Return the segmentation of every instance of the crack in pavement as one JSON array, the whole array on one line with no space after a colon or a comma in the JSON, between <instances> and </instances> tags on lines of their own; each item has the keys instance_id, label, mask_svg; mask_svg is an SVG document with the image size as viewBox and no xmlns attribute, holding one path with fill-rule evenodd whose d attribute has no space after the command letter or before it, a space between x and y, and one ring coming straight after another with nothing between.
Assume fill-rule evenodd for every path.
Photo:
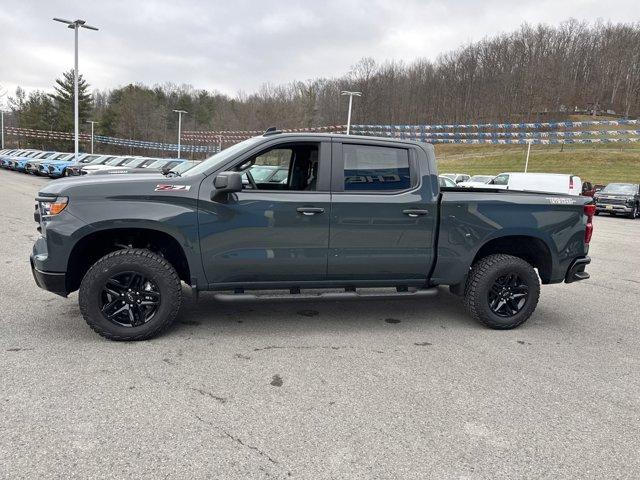
<instances>
[{"instance_id":1,"label":"crack in pavement","mask_svg":"<svg viewBox=\"0 0 640 480\"><path fill-rule=\"evenodd\" d=\"M191 387L191 390L195 391L199 393L204 396L207 396L221 403L221 404L225 404L227 401L227 399L223 397L217 396L213 394L202 389L198 388Z\"/></svg>"},{"instance_id":2,"label":"crack in pavement","mask_svg":"<svg viewBox=\"0 0 640 480\"><path fill-rule=\"evenodd\" d=\"M255 446L246 443L239 437L234 436L224 429L202 418L198 415L194 414L195 418L196 418L201 422L206 424L212 427L225 436L230 439L242 446L249 449L254 451L261 457L267 460L272 464L281 467L280 463L268 454L262 450ZM291 472L287 470L287 476L291 476Z\"/></svg>"}]
</instances>

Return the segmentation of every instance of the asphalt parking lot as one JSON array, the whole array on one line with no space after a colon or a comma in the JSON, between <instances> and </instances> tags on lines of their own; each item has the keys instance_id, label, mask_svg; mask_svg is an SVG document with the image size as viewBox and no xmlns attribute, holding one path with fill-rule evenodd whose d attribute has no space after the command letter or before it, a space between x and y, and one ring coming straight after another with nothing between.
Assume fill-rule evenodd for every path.
<instances>
[{"instance_id":1,"label":"asphalt parking lot","mask_svg":"<svg viewBox=\"0 0 640 480\"><path fill-rule=\"evenodd\" d=\"M543 287L539 305L531 320L515 331L490 331L473 322L464 312L461 302L443 289L436 298L358 302L219 303L206 293L195 305L188 295L176 326L157 339L139 343L110 343L92 332L79 314L76 293L66 300L35 287L27 259L37 232L32 216L35 192L47 180L0 170L0 267L0 477L5 478L346 478L486 479L517 478L637 478L640 474L640 221L597 216L591 250L590 280L573 284Z\"/></svg>"}]
</instances>

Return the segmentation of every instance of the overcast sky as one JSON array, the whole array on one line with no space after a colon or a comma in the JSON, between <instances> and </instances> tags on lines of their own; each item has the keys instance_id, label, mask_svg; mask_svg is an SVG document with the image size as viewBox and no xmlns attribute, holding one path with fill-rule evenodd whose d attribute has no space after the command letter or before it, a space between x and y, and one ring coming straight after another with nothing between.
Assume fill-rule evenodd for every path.
<instances>
[{"instance_id":1,"label":"overcast sky","mask_svg":"<svg viewBox=\"0 0 640 480\"><path fill-rule=\"evenodd\" d=\"M39 89L50 90L56 77L73 66L73 32L51 20L54 16L71 19L80 18L100 28L99 32L80 30L80 71L94 88L104 89L139 82L150 85L169 82L235 94L239 91L253 92L263 84L343 75L361 58L368 56L380 61L392 59L410 61L419 57L431 58L474 40L515 29L524 22L557 24L566 19L640 22L640 0L520 0L507 2L493 0L389 1L294 1L106 0L1 0L0 5L0 83L11 95L18 84L28 90Z\"/></svg>"}]
</instances>

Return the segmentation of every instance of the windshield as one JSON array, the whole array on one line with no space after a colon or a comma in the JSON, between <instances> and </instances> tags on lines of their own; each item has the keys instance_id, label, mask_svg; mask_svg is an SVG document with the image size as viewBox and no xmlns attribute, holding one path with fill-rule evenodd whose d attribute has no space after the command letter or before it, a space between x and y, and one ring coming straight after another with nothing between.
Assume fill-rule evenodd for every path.
<instances>
[{"instance_id":1,"label":"windshield","mask_svg":"<svg viewBox=\"0 0 640 480\"><path fill-rule=\"evenodd\" d=\"M190 176L203 173L222 164L236 154L246 149L248 149L255 144L263 140L263 137L259 136L257 137L253 137L243 141L217 153L185 172L185 176Z\"/></svg>"},{"instance_id":2,"label":"windshield","mask_svg":"<svg viewBox=\"0 0 640 480\"><path fill-rule=\"evenodd\" d=\"M152 163L147 167L150 168L154 168L159 169L165 166L165 165L169 165L175 161L165 160L167 159L161 159L163 160L158 160Z\"/></svg>"},{"instance_id":3,"label":"windshield","mask_svg":"<svg viewBox=\"0 0 640 480\"><path fill-rule=\"evenodd\" d=\"M601 193L616 194L629 195L633 195L637 193L638 189L638 185L630 184L614 183L607 185L603 190L602 188Z\"/></svg>"},{"instance_id":4,"label":"windshield","mask_svg":"<svg viewBox=\"0 0 640 480\"><path fill-rule=\"evenodd\" d=\"M442 175L440 176L439 177L439 186L442 187L456 187L456 186L455 182L448 177L446 176Z\"/></svg>"},{"instance_id":5,"label":"windshield","mask_svg":"<svg viewBox=\"0 0 640 480\"><path fill-rule=\"evenodd\" d=\"M493 176L475 175L468 180L468 182L470 182L487 183L493 179Z\"/></svg>"}]
</instances>

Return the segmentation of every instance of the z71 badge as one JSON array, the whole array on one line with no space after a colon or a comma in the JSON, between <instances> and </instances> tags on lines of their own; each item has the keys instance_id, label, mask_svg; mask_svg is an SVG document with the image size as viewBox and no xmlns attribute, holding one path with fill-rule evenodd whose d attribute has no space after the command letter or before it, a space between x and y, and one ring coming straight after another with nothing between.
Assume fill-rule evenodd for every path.
<instances>
[{"instance_id":1,"label":"z71 badge","mask_svg":"<svg viewBox=\"0 0 640 480\"><path fill-rule=\"evenodd\" d=\"M189 191L191 187L190 185L176 185L164 184L160 184L156 186L155 191Z\"/></svg>"}]
</instances>

